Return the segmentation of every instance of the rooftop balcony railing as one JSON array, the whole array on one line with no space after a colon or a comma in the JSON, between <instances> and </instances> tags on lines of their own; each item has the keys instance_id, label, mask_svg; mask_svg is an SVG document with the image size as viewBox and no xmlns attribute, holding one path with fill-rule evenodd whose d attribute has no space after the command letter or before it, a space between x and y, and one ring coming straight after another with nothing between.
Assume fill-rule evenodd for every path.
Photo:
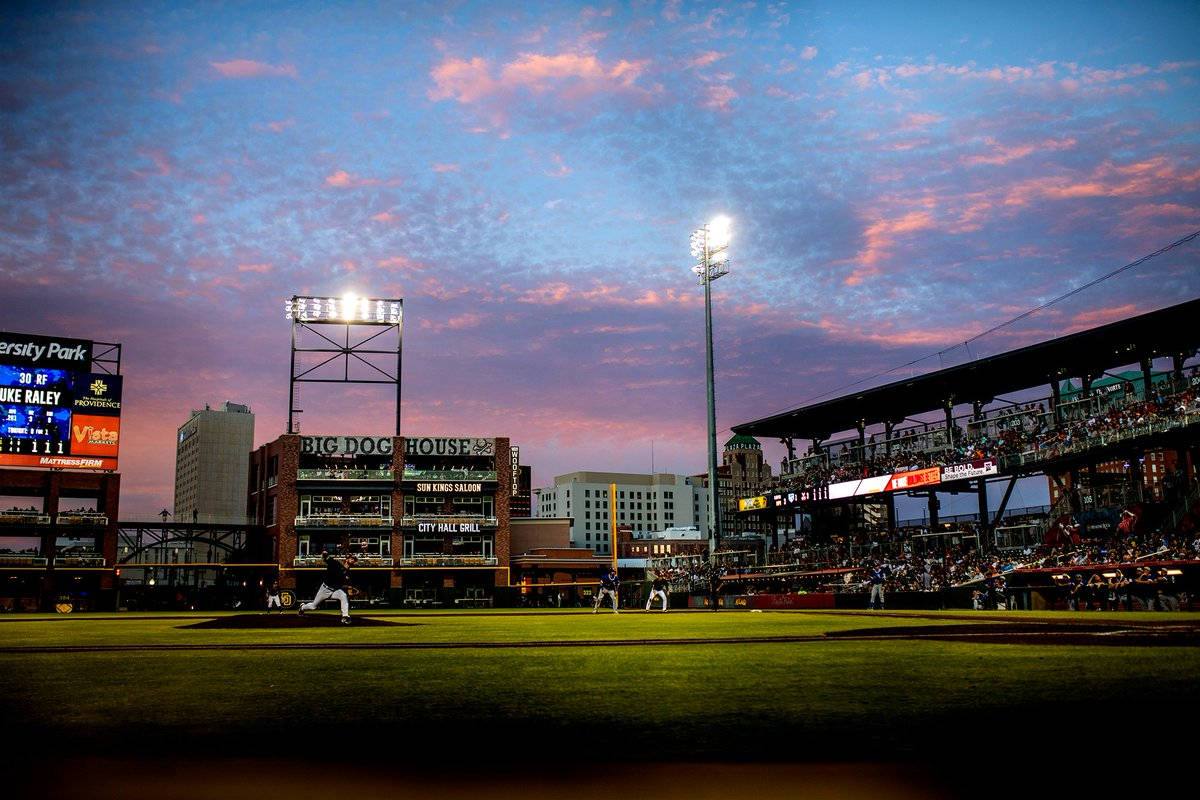
<instances>
[{"instance_id":1,"label":"rooftop balcony railing","mask_svg":"<svg viewBox=\"0 0 1200 800\"><path fill-rule=\"evenodd\" d=\"M299 516L294 519L294 526L298 528L303 527L309 528L332 527L370 527L374 528L391 527L394 523L394 518L390 516L350 514L314 514L307 516Z\"/></svg>"},{"instance_id":2,"label":"rooftop balcony railing","mask_svg":"<svg viewBox=\"0 0 1200 800\"><path fill-rule=\"evenodd\" d=\"M108 522L108 518L105 514L97 512L89 512L73 511L71 512L59 512L56 518L57 525L90 526L88 525L101 526L106 526Z\"/></svg>"},{"instance_id":3,"label":"rooftop balcony railing","mask_svg":"<svg viewBox=\"0 0 1200 800\"><path fill-rule=\"evenodd\" d=\"M376 566L387 567L393 566L394 562L391 557L363 555L356 554L356 567L372 567ZM300 567L323 567L325 562L321 555L309 555L307 556L299 556L293 559L293 566Z\"/></svg>"},{"instance_id":4,"label":"rooftop balcony railing","mask_svg":"<svg viewBox=\"0 0 1200 800\"><path fill-rule=\"evenodd\" d=\"M53 562L55 567L105 567L107 563L103 556L96 554L69 554L56 556Z\"/></svg>"},{"instance_id":5,"label":"rooftop balcony railing","mask_svg":"<svg viewBox=\"0 0 1200 800\"><path fill-rule=\"evenodd\" d=\"M297 469L297 480L392 480L394 476L394 470L388 469Z\"/></svg>"},{"instance_id":6,"label":"rooftop balcony railing","mask_svg":"<svg viewBox=\"0 0 1200 800\"><path fill-rule=\"evenodd\" d=\"M51 520L50 516L41 512L33 510L17 510L0 511L0 525L49 525Z\"/></svg>"},{"instance_id":7,"label":"rooftop balcony railing","mask_svg":"<svg viewBox=\"0 0 1200 800\"><path fill-rule=\"evenodd\" d=\"M46 566L48 562L47 558L31 553L0 553L0 566Z\"/></svg>"},{"instance_id":8,"label":"rooftop balcony railing","mask_svg":"<svg viewBox=\"0 0 1200 800\"><path fill-rule=\"evenodd\" d=\"M401 566L433 566L444 567L467 566L495 566L499 563L496 557L489 557L465 555L431 554L417 554L412 556L400 559Z\"/></svg>"},{"instance_id":9,"label":"rooftop balcony railing","mask_svg":"<svg viewBox=\"0 0 1200 800\"><path fill-rule=\"evenodd\" d=\"M498 480L498 472L494 470L438 469L412 469L406 467L403 472L403 479L409 481L419 480L424 481L477 481L482 482Z\"/></svg>"}]
</instances>

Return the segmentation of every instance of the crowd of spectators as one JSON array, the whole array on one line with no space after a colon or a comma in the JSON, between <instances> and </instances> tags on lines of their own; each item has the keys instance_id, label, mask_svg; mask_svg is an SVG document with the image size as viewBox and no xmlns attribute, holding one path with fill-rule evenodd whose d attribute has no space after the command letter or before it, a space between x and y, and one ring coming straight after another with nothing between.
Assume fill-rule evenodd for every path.
<instances>
[{"instance_id":1,"label":"crowd of spectators","mask_svg":"<svg viewBox=\"0 0 1200 800\"><path fill-rule=\"evenodd\" d=\"M1098 439L1200 411L1200 387L1193 384L1200 375L1193 367L1191 379L1176 387L1173 382L1158 383L1148 399L1129 391L1120 395L1098 396L1065 405L1060 422L1038 402L992 414L981 421L968 423L967 430L954 426L951 446L945 427L903 429L889 442L877 441L873 435L862 445L853 444L836 448L834 453L819 454L814 450L797 462L797 471L782 477L785 488L815 488L838 482L892 473L1027 453L1038 459L1052 458L1078 448L1095 444Z\"/></svg>"},{"instance_id":2,"label":"crowd of spectators","mask_svg":"<svg viewBox=\"0 0 1200 800\"><path fill-rule=\"evenodd\" d=\"M1143 608L1152 583L1162 596L1162 584L1169 579L1161 566L1163 562L1200 561L1200 502L1196 502L1173 531L1139 528L1143 507L1135 505L1110 515L1120 523L1082 536L1075 515L1067 514L1050 523L1042 543L1003 551L986 551L978 547L978 539L972 525L964 525L953 533L957 543L922 549L913 535L880 536L878 541L837 541L817 548L794 542L772 570L820 577L826 589L844 592L866 592L869 570L880 565L888 572L888 591L933 592L966 586L976 590L977 607L995 607L998 597L1003 603L1006 582L1021 571L1030 577L1025 583L1061 587L1074 608L1076 599L1086 607L1114 607L1119 596L1132 608L1131 596L1140 597ZM1109 585L1112 581L1133 587L1118 591ZM1164 600L1159 607L1173 607Z\"/></svg>"}]
</instances>

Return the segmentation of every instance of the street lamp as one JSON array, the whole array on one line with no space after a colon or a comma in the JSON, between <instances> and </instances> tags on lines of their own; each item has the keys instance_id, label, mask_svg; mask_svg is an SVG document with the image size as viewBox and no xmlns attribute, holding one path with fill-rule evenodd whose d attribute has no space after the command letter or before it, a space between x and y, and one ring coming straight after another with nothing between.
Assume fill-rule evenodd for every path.
<instances>
[{"instance_id":1,"label":"street lamp","mask_svg":"<svg viewBox=\"0 0 1200 800\"><path fill-rule=\"evenodd\" d=\"M709 454L708 533L710 557L714 558L719 544L720 509L719 505L717 459L713 347L711 301L711 282L728 273L729 254L730 220L721 215L693 232L691 238L691 255L699 261L692 269L705 289L707 421Z\"/></svg>"}]
</instances>

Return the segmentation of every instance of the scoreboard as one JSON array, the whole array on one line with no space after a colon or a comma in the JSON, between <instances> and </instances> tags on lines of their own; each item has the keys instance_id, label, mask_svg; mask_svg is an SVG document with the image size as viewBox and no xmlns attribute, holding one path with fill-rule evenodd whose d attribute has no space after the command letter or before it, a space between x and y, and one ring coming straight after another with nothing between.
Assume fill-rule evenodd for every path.
<instances>
[{"instance_id":1,"label":"scoreboard","mask_svg":"<svg viewBox=\"0 0 1200 800\"><path fill-rule=\"evenodd\" d=\"M93 342L27 334L0 333L0 466L31 466L55 468L116 469L119 444L122 376L91 372Z\"/></svg>"}]
</instances>

